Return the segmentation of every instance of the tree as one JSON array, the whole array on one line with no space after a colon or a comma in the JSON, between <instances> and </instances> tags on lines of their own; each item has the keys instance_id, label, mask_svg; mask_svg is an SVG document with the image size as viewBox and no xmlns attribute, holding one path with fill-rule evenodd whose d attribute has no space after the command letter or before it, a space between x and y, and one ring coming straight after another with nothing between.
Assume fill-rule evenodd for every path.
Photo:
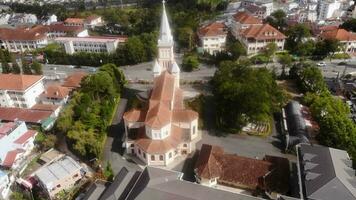
<instances>
[{"instance_id":1,"label":"tree","mask_svg":"<svg viewBox=\"0 0 356 200\"><path fill-rule=\"evenodd\" d=\"M273 75L268 70L263 68L255 69L248 66L244 63L238 63L230 61L226 61L221 63L213 78L213 93L216 100L217 112L217 117L216 121L219 128L229 131L238 131L249 122L263 121L267 121L270 119L272 112L279 110L285 101L285 96L282 90L278 86L273 78Z\"/></svg>"},{"instance_id":2,"label":"tree","mask_svg":"<svg viewBox=\"0 0 356 200\"><path fill-rule=\"evenodd\" d=\"M286 67L290 67L290 64L291 66L293 59L291 58L293 57L288 54L283 54L278 56L278 61L282 66L282 78L285 74L285 69Z\"/></svg>"},{"instance_id":3,"label":"tree","mask_svg":"<svg viewBox=\"0 0 356 200\"><path fill-rule=\"evenodd\" d=\"M303 39L307 38L311 36L311 32L309 28L306 25L302 24L298 24L293 26L288 29L286 35L287 33L286 45L286 49L290 50L293 53L295 53L303 42Z\"/></svg>"},{"instance_id":4,"label":"tree","mask_svg":"<svg viewBox=\"0 0 356 200\"><path fill-rule=\"evenodd\" d=\"M315 56L322 59L328 56L330 56L330 60L335 53L340 51L341 49L341 44L339 40L333 39L326 39L324 40L319 41L315 44L316 48L315 46L314 56Z\"/></svg>"},{"instance_id":5,"label":"tree","mask_svg":"<svg viewBox=\"0 0 356 200\"><path fill-rule=\"evenodd\" d=\"M19 65L18 64L15 59L13 59L12 64L12 73L16 74L20 74L21 73L21 69Z\"/></svg>"},{"instance_id":6,"label":"tree","mask_svg":"<svg viewBox=\"0 0 356 200\"><path fill-rule=\"evenodd\" d=\"M224 2L223 0L197 0L197 4L201 6L205 7L209 10L211 11L215 10L218 5Z\"/></svg>"},{"instance_id":7,"label":"tree","mask_svg":"<svg viewBox=\"0 0 356 200\"><path fill-rule=\"evenodd\" d=\"M191 71L195 70L199 67L199 63L198 59L196 55L186 54L183 59L182 66L185 71Z\"/></svg>"},{"instance_id":8,"label":"tree","mask_svg":"<svg viewBox=\"0 0 356 200\"><path fill-rule=\"evenodd\" d=\"M315 64L305 63L299 63L294 65L291 69L289 74L291 79L296 79L298 85L303 92L306 92L321 93L327 90L327 88L322 74L319 68L316 67Z\"/></svg>"},{"instance_id":9,"label":"tree","mask_svg":"<svg viewBox=\"0 0 356 200\"><path fill-rule=\"evenodd\" d=\"M125 55L128 64L136 64L146 60L146 52L143 44L139 38L139 37L134 36L130 38L129 38L125 45L123 47L125 48L121 49L119 47L119 53L121 53L120 50L124 52L122 53Z\"/></svg>"},{"instance_id":10,"label":"tree","mask_svg":"<svg viewBox=\"0 0 356 200\"><path fill-rule=\"evenodd\" d=\"M109 182L113 181L114 177L114 173L110 162L108 161L106 166L104 170L104 176L106 177L107 181L111 181Z\"/></svg>"},{"instance_id":11,"label":"tree","mask_svg":"<svg viewBox=\"0 0 356 200\"><path fill-rule=\"evenodd\" d=\"M38 63L40 62L34 61L31 66L31 67L34 72L34 74L38 75L42 75L43 73L42 68L42 64Z\"/></svg>"},{"instance_id":12,"label":"tree","mask_svg":"<svg viewBox=\"0 0 356 200\"><path fill-rule=\"evenodd\" d=\"M272 42L270 43L268 43L263 51L263 55L264 55L270 60L272 56L274 56L275 53L278 49L278 47L276 43Z\"/></svg>"},{"instance_id":13,"label":"tree","mask_svg":"<svg viewBox=\"0 0 356 200\"><path fill-rule=\"evenodd\" d=\"M10 71L12 71L10 66L9 65L6 61L2 61L4 62L1 62L2 69L2 73L7 74L12 72Z\"/></svg>"},{"instance_id":14,"label":"tree","mask_svg":"<svg viewBox=\"0 0 356 200\"><path fill-rule=\"evenodd\" d=\"M22 193L18 192L15 191L14 193L13 191L10 197L10 200L27 200L28 198L24 195Z\"/></svg>"},{"instance_id":15,"label":"tree","mask_svg":"<svg viewBox=\"0 0 356 200\"><path fill-rule=\"evenodd\" d=\"M341 23L340 28L342 28L348 31L356 32L356 19L352 18L353 19L350 19L346 21L342 24Z\"/></svg>"},{"instance_id":16,"label":"tree","mask_svg":"<svg viewBox=\"0 0 356 200\"><path fill-rule=\"evenodd\" d=\"M266 18L266 22L270 24L270 25L283 32L284 32L287 26L286 13L282 10L275 10L271 15Z\"/></svg>"},{"instance_id":17,"label":"tree","mask_svg":"<svg viewBox=\"0 0 356 200\"><path fill-rule=\"evenodd\" d=\"M230 34L228 34L227 38L227 42L226 49L228 53L230 53L233 59L237 59L241 56L246 55L246 51L242 44L237 40Z\"/></svg>"},{"instance_id":18,"label":"tree","mask_svg":"<svg viewBox=\"0 0 356 200\"><path fill-rule=\"evenodd\" d=\"M31 67L28 62L22 59L22 68L23 74L31 75L32 74L32 70Z\"/></svg>"},{"instance_id":19,"label":"tree","mask_svg":"<svg viewBox=\"0 0 356 200\"><path fill-rule=\"evenodd\" d=\"M51 134L45 134L41 132L39 133L38 133L35 139L35 143L38 145L41 150L45 151L51 148L54 148L57 141L57 137L55 135Z\"/></svg>"},{"instance_id":20,"label":"tree","mask_svg":"<svg viewBox=\"0 0 356 200\"><path fill-rule=\"evenodd\" d=\"M193 30L191 27L181 27L183 28L178 28L177 33L177 41L180 46L178 47L183 48L187 48L190 52L195 45L194 31Z\"/></svg>"}]
</instances>

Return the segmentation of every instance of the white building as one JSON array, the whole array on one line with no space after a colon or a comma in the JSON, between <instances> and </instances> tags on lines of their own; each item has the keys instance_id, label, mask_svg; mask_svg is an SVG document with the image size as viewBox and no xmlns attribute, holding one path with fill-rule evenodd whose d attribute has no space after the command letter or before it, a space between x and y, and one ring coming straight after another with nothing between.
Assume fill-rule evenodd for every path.
<instances>
[{"instance_id":1,"label":"white building","mask_svg":"<svg viewBox=\"0 0 356 200\"><path fill-rule=\"evenodd\" d=\"M103 21L101 16L93 15L89 16L84 20L84 26L87 28L94 28L98 26L102 26L104 23L104 21Z\"/></svg>"},{"instance_id":2,"label":"white building","mask_svg":"<svg viewBox=\"0 0 356 200\"><path fill-rule=\"evenodd\" d=\"M198 34L203 50L209 53L209 54L213 54L217 52L221 51L225 49L227 32L227 28L224 23L220 22L215 22L204 26L199 29Z\"/></svg>"},{"instance_id":3,"label":"white building","mask_svg":"<svg viewBox=\"0 0 356 200\"><path fill-rule=\"evenodd\" d=\"M246 12L237 12L236 14L232 16L231 31L231 32L238 40L241 31L248 28L253 25L263 24L261 23L263 22L259 19Z\"/></svg>"},{"instance_id":4,"label":"white building","mask_svg":"<svg viewBox=\"0 0 356 200\"><path fill-rule=\"evenodd\" d=\"M1 48L6 49L7 49L11 52L23 52L27 50L31 51L32 50L39 48L45 47L48 43L47 36L47 28L43 26L35 26L37 27L29 28L0 28L0 44Z\"/></svg>"},{"instance_id":5,"label":"white building","mask_svg":"<svg viewBox=\"0 0 356 200\"><path fill-rule=\"evenodd\" d=\"M183 97L183 90L179 88L180 74L180 70L175 60L173 48L174 44L173 38L164 5L163 6L163 12L158 43L158 57L154 64L153 68L154 82L153 89L149 91L149 97L143 98L144 103L147 104L147 109L134 109L124 114L125 130L125 143L127 153L137 157L147 165L166 166L172 163L177 157L191 153L195 148L195 144L200 138L198 131L198 113L184 108Z\"/></svg>"},{"instance_id":6,"label":"white building","mask_svg":"<svg viewBox=\"0 0 356 200\"><path fill-rule=\"evenodd\" d=\"M243 8L250 5L255 5L261 7L265 7L266 9L266 16L272 15L270 14L272 13L274 9L273 4L273 0L243 0L241 3L241 7L243 7Z\"/></svg>"},{"instance_id":7,"label":"white building","mask_svg":"<svg viewBox=\"0 0 356 200\"><path fill-rule=\"evenodd\" d=\"M5 171L0 170L0 199L7 199L10 193L10 185L11 187L10 179L8 173L4 172Z\"/></svg>"},{"instance_id":8,"label":"white building","mask_svg":"<svg viewBox=\"0 0 356 200\"><path fill-rule=\"evenodd\" d=\"M319 1L318 10L318 20L325 20L333 18L339 18L340 16L341 2L338 0L322 0L324 1Z\"/></svg>"},{"instance_id":9,"label":"white building","mask_svg":"<svg viewBox=\"0 0 356 200\"><path fill-rule=\"evenodd\" d=\"M64 46L64 48L67 54L73 54L77 52L90 52L97 53L101 52L112 53L117 49L119 45L125 43L127 40L127 36L113 37L95 36L92 36L88 37L60 37L54 40L58 43Z\"/></svg>"},{"instance_id":10,"label":"white building","mask_svg":"<svg viewBox=\"0 0 356 200\"><path fill-rule=\"evenodd\" d=\"M44 87L43 82L44 76L33 75L11 74L0 74L0 107L11 107L26 108L30 108L38 102L38 98L44 91Z\"/></svg>"},{"instance_id":11,"label":"white building","mask_svg":"<svg viewBox=\"0 0 356 200\"><path fill-rule=\"evenodd\" d=\"M46 193L51 199L56 196L59 192L63 190L67 190L74 186L83 176L81 172L82 168L79 163L74 160L68 156L66 156L62 158L42 167L35 172L35 176L38 181L40 186Z\"/></svg>"},{"instance_id":12,"label":"white building","mask_svg":"<svg viewBox=\"0 0 356 200\"><path fill-rule=\"evenodd\" d=\"M34 141L37 131L32 130L28 130L25 122L16 121L18 122L11 122L0 125L0 165L5 168L18 169L21 165L21 164L30 153L34 147Z\"/></svg>"},{"instance_id":13,"label":"white building","mask_svg":"<svg viewBox=\"0 0 356 200\"><path fill-rule=\"evenodd\" d=\"M286 37L283 33L280 32L269 24L265 24L261 25L253 25L246 29L240 32L239 40L243 45L245 48L248 55L255 54L256 54L264 50L269 43L275 43L277 46L277 51L283 51L284 49L284 45Z\"/></svg>"},{"instance_id":14,"label":"white building","mask_svg":"<svg viewBox=\"0 0 356 200\"><path fill-rule=\"evenodd\" d=\"M69 88L58 85L49 85L46 89L41 95L41 100L42 104L47 104L58 105L60 106L66 104L69 98L69 94L71 90Z\"/></svg>"}]
</instances>

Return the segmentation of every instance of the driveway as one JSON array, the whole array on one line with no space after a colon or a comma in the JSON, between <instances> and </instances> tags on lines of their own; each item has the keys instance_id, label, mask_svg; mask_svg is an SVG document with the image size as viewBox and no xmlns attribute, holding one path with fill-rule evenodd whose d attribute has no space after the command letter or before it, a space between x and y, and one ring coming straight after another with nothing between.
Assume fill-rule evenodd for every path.
<instances>
[{"instance_id":1,"label":"driveway","mask_svg":"<svg viewBox=\"0 0 356 200\"><path fill-rule=\"evenodd\" d=\"M116 111L115 112L114 120L113 120L112 124L109 128L108 134L104 149L103 158L103 163L105 167L107 162L110 162L112 167L115 174L119 173L118 172L123 166L130 170L140 170L140 169L135 163L127 161L122 155L124 154L124 148L122 148L122 138L124 134L124 127L122 118L126 108L128 100L127 99L123 97L120 101Z\"/></svg>"}]
</instances>

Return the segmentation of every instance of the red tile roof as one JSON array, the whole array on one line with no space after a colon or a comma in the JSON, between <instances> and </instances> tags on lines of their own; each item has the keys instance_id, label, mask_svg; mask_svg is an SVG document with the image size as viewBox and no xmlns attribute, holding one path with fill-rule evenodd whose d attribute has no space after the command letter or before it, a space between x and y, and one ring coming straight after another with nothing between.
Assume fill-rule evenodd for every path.
<instances>
[{"instance_id":1,"label":"red tile roof","mask_svg":"<svg viewBox=\"0 0 356 200\"><path fill-rule=\"evenodd\" d=\"M14 141L14 143L19 144L24 144L29 139L33 137L37 134L37 131L33 130L28 130L28 131L24 133L24 134Z\"/></svg>"},{"instance_id":2,"label":"red tile roof","mask_svg":"<svg viewBox=\"0 0 356 200\"><path fill-rule=\"evenodd\" d=\"M64 22L64 23L69 24L84 24L84 19L80 18L67 18Z\"/></svg>"},{"instance_id":3,"label":"red tile roof","mask_svg":"<svg viewBox=\"0 0 356 200\"><path fill-rule=\"evenodd\" d=\"M30 123L41 123L41 121L46 119L50 117L52 114L52 112L50 111L44 111L28 109L18 108L8 108L0 107L0 120L9 121L13 121L17 120L24 121Z\"/></svg>"},{"instance_id":4,"label":"red tile roof","mask_svg":"<svg viewBox=\"0 0 356 200\"><path fill-rule=\"evenodd\" d=\"M215 22L210 24L209 24L200 28L198 32L199 36L202 37L217 36L226 35L227 33L226 28L227 28L224 23L220 22Z\"/></svg>"},{"instance_id":5,"label":"red tile roof","mask_svg":"<svg viewBox=\"0 0 356 200\"><path fill-rule=\"evenodd\" d=\"M7 134L8 134L9 131L16 127L16 123L12 122L7 122L9 123L2 124L0 127L0 135Z\"/></svg>"},{"instance_id":6,"label":"red tile roof","mask_svg":"<svg viewBox=\"0 0 356 200\"><path fill-rule=\"evenodd\" d=\"M69 94L70 90L69 88L58 85L51 85L46 88L46 90L40 95L47 98L53 98L62 99L66 98Z\"/></svg>"},{"instance_id":7,"label":"red tile roof","mask_svg":"<svg viewBox=\"0 0 356 200\"><path fill-rule=\"evenodd\" d=\"M199 115L197 112L190 110L175 110L173 111L172 120L174 122L191 122L196 119L198 119Z\"/></svg>"},{"instance_id":8,"label":"red tile roof","mask_svg":"<svg viewBox=\"0 0 356 200\"><path fill-rule=\"evenodd\" d=\"M60 107L59 105L47 104L35 104L31 109L31 110L35 110L50 111L55 111Z\"/></svg>"},{"instance_id":9,"label":"red tile roof","mask_svg":"<svg viewBox=\"0 0 356 200\"><path fill-rule=\"evenodd\" d=\"M130 122L144 122L145 120L147 111L143 111L135 109L132 110L127 112L126 112L123 117L124 119Z\"/></svg>"},{"instance_id":10,"label":"red tile roof","mask_svg":"<svg viewBox=\"0 0 356 200\"><path fill-rule=\"evenodd\" d=\"M218 178L218 182L222 184L234 185L241 188L250 189L254 190L259 188L264 189L264 184L261 180L265 175L272 171L273 167L271 162L244 157L233 154L226 154L221 147L203 144L197 161L196 168L196 172L199 177L202 177L207 179Z\"/></svg>"},{"instance_id":11,"label":"red tile roof","mask_svg":"<svg viewBox=\"0 0 356 200\"><path fill-rule=\"evenodd\" d=\"M66 26L63 22L59 22L57 23L53 23L49 25L45 26L48 27L50 32L63 32L78 33L83 31L84 30L83 26Z\"/></svg>"},{"instance_id":12,"label":"red tile roof","mask_svg":"<svg viewBox=\"0 0 356 200\"><path fill-rule=\"evenodd\" d=\"M48 29L47 27L40 25L39 25L32 28L13 28L15 29L9 28L0 28L0 39L3 40L22 40L20 41L27 40L25 41L32 40L36 40L43 39L47 37L46 32L47 34Z\"/></svg>"},{"instance_id":13,"label":"red tile roof","mask_svg":"<svg viewBox=\"0 0 356 200\"><path fill-rule=\"evenodd\" d=\"M16 159L17 155L18 154L24 152L24 151L20 149L15 149L17 150L10 151L7 153L5 158L3 162L2 163L3 166L8 167L12 167L13 164Z\"/></svg>"},{"instance_id":14,"label":"red tile roof","mask_svg":"<svg viewBox=\"0 0 356 200\"><path fill-rule=\"evenodd\" d=\"M13 74L0 74L0 90L10 90L23 91L30 87L42 79L43 79L43 76L35 75L31 75Z\"/></svg>"},{"instance_id":15,"label":"red tile roof","mask_svg":"<svg viewBox=\"0 0 356 200\"><path fill-rule=\"evenodd\" d=\"M241 36L245 38L253 38L257 40L274 39L285 39L286 37L285 35L270 25L268 24L265 24L261 25L252 25L248 28L241 31Z\"/></svg>"},{"instance_id":16,"label":"red tile roof","mask_svg":"<svg viewBox=\"0 0 356 200\"><path fill-rule=\"evenodd\" d=\"M64 84L63 82L62 86L70 88L76 88L80 87L80 83L82 79L88 75L88 73L82 72L78 72L74 73L66 78Z\"/></svg>"},{"instance_id":17,"label":"red tile roof","mask_svg":"<svg viewBox=\"0 0 356 200\"><path fill-rule=\"evenodd\" d=\"M85 21L89 23L92 21L97 19L101 17L97 15L91 15L87 17L86 17Z\"/></svg>"},{"instance_id":18,"label":"red tile roof","mask_svg":"<svg viewBox=\"0 0 356 200\"><path fill-rule=\"evenodd\" d=\"M243 24L262 24L262 21L259 19L248 13L244 11L243 12L239 12L234 15L233 16L235 21L240 23Z\"/></svg>"},{"instance_id":19,"label":"red tile roof","mask_svg":"<svg viewBox=\"0 0 356 200\"><path fill-rule=\"evenodd\" d=\"M184 133L182 129L176 126L172 126L171 129L171 134L166 138L162 140L153 140L147 137L145 132L144 129L141 129L139 135L139 139L135 140L135 144L147 153L152 154L162 154L167 152L178 147L178 146L184 139Z\"/></svg>"},{"instance_id":20,"label":"red tile roof","mask_svg":"<svg viewBox=\"0 0 356 200\"><path fill-rule=\"evenodd\" d=\"M342 41L355 41L356 39L356 34L351 32L349 32L344 29L333 29L335 30L326 31L320 34L320 37L324 39L336 39Z\"/></svg>"}]
</instances>

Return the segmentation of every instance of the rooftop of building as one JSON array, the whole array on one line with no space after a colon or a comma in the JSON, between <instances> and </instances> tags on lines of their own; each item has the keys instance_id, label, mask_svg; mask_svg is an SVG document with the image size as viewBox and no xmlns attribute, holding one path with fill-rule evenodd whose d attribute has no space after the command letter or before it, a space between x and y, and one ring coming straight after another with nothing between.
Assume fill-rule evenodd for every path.
<instances>
[{"instance_id":1,"label":"rooftop of building","mask_svg":"<svg viewBox=\"0 0 356 200\"><path fill-rule=\"evenodd\" d=\"M245 11L241 11L243 12L238 12L234 15L233 16L234 20L242 24L262 24L262 21L256 17L252 15Z\"/></svg>"},{"instance_id":2,"label":"rooftop of building","mask_svg":"<svg viewBox=\"0 0 356 200\"><path fill-rule=\"evenodd\" d=\"M276 39L285 39L286 37L286 36L275 28L268 24L255 24L248 27L248 28L241 31L241 36L245 38L252 38L257 40Z\"/></svg>"},{"instance_id":3,"label":"rooftop of building","mask_svg":"<svg viewBox=\"0 0 356 200\"><path fill-rule=\"evenodd\" d=\"M47 86L45 90L41 95L41 97L51 98L62 99L66 98L69 94L70 93L70 89L68 87L64 87L58 84L54 84Z\"/></svg>"},{"instance_id":4,"label":"rooftop of building","mask_svg":"<svg viewBox=\"0 0 356 200\"><path fill-rule=\"evenodd\" d=\"M51 116L53 112L51 111L35 110L31 109L17 108L4 107L0 107L0 120L5 121L17 121L15 120L23 121L27 123L30 123L39 124L44 120L48 119Z\"/></svg>"},{"instance_id":5,"label":"rooftop of building","mask_svg":"<svg viewBox=\"0 0 356 200\"><path fill-rule=\"evenodd\" d=\"M21 27L17 28L0 28L0 39L3 40L11 40L9 41L16 40L25 41L34 40L38 40L46 38L47 35L46 34L48 30L48 28L44 26L40 25L37 26L29 28L25 28Z\"/></svg>"},{"instance_id":6,"label":"rooftop of building","mask_svg":"<svg viewBox=\"0 0 356 200\"><path fill-rule=\"evenodd\" d=\"M64 87L72 88L76 88L80 87L80 83L84 77L85 77L89 74L88 73L82 72L76 72L72 74L65 79L63 84L61 85Z\"/></svg>"},{"instance_id":7,"label":"rooftop of building","mask_svg":"<svg viewBox=\"0 0 356 200\"><path fill-rule=\"evenodd\" d=\"M346 151L320 146L313 146L305 144L301 144L298 148L298 163L300 166L301 172L300 176L303 184L303 191L305 198L312 199L325 199L323 200L342 199L349 200L356 199L356 186L355 171L352 167L352 163Z\"/></svg>"},{"instance_id":8,"label":"rooftop of building","mask_svg":"<svg viewBox=\"0 0 356 200\"><path fill-rule=\"evenodd\" d=\"M355 41L356 39L356 34L351 32L347 31L344 29L338 28L340 29L334 29L327 31L322 32L320 35L321 38L326 39L336 39L340 41Z\"/></svg>"},{"instance_id":9,"label":"rooftop of building","mask_svg":"<svg viewBox=\"0 0 356 200\"><path fill-rule=\"evenodd\" d=\"M84 21L86 21L82 18L69 18L65 19L64 23L69 24L84 24Z\"/></svg>"},{"instance_id":10,"label":"rooftop of building","mask_svg":"<svg viewBox=\"0 0 356 200\"><path fill-rule=\"evenodd\" d=\"M202 37L216 36L227 35L227 28L223 22L214 22L200 28L198 32L198 34Z\"/></svg>"},{"instance_id":11,"label":"rooftop of building","mask_svg":"<svg viewBox=\"0 0 356 200\"><path fill-rule=\"evenodd\" d=\"M84 26L68 26L66 25L62 22L57 22L46 26L47 27L48 27L50 32L64 32L77 33L81 32L85 30L83 27Z\"/></svg>"},{"instance_id":12,"label":"rooftop of building","mask_svg":"<svg viewBox=\"0 0 356 200\"><path fill-rule=\"evenodd\" d=\"M126 41L129 38L126 36L90 36L86 37L59 37L54 40L59 41L66 41L83 42L113 42L117 41L122 42Z\"/></svg>"},{"instance_id":13,"label":"rooftop of building","mask_svg":"<svg viewBox=\"0 0 356 200\"><path fill-rule=\"evenodd\" d=\"M0 90L7 90L20 91L24 91L38 82L44 78L44 76L38 75L32 75L14 74L0 74ZM1 36L1 32L0 34Z\"/></svg>"}]
</instances>

